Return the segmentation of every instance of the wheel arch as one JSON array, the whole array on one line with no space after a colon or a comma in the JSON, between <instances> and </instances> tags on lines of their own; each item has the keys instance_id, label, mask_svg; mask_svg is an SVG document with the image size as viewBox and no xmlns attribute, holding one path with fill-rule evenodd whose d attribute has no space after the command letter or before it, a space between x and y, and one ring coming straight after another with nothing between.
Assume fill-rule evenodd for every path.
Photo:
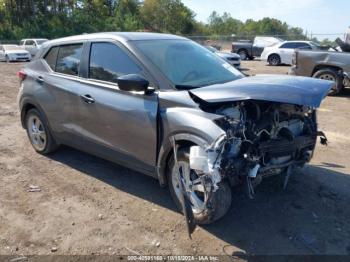
<instances>
[{"instance_id":1,"label":"wheel arch","mask_svg":"<svg viewBox=\"0 0 350 262\"><path fill-rule=\"evenodd\" d=\"M237 51L238 54L240 51L244 51L248 54L246 55L249 55L247 48L243 47L241 49L240 47Z\"/></svg>"},{"instance_id":2,"label":"wheel arch","mask_svg":"<svg viewBox=\"0 0 350 262\"><path fill-rule=\"evenodd\" d=\"M25 101L21 107L20 114L21 120L21 124L24 129L25 127L25 119L28 111L32 109L36 109L41 111L42 110L38 109L38 106L33 103L29 101L26 102Z\"/></svg>"},{"instance_id":3,"label":"wheel arch","mask_svg":"<svg viewBox=\"0 0 350 262\"><path fill-rule=\"evenodd\" d=\"M157 175L159 182L161 186L166 186L168 182L166 174L167 167L170 159L173 155L173 149L172 141L175 140L176 144L180 146L180 148L196 145L204 147L208 147L208 142L203 138L197 135L188 133L179 133L170 136L165 139L161 147L158 155L157 168Z\"/></svg>"},{"instance_id":4,"label":"wheel arch","mask_svg":"<svg viewBox=\"0 0 350 262\"><path fill-rule=\"evenodd\" d=\"M333 69L338 71L339 73L340 71L343 72L343 69L341 67L333 65L320 64L316 66L315 66L311 74L311 78L317 71L324 69Z\"/></svg>"},{"instance_id":5,"label":"wheel arch","mask_svg":"<svg viewBox=\"0 0 350 262\"><path fill-rule=\"evenodd\" d=\"M40 105L30 98L28 97L24 97L20 102L20 118L22 127L25 128L25 123L26 115L30 109L37 109L42 115L47 123L50 129L51 129L51 127L46 115Z\"/></svg>"},{"instance_id":6,"label":"wheel arch","mask_svg":"<svg viewBox=\"0 0 350 262\"><path fill-rule=\"evenodd\" d=\"M246 53L246 58L247 60L250 56L248 49L244 47L241 48L240 47L237 51L237 55L238 54L243 51Z\"/></svg>"},{"instance_id":7,"label":"wheel arch","mask_svg":"<svg viewBox=\"0 0 350 262\"><path fill-rule=\"evenodd\" d=\"M268 61L269 59L272 55L275 55L279 57L281 61L281 55L279 53L275 52L272 52L268 54L267 59Z\"/></svg>"}]
</instances>

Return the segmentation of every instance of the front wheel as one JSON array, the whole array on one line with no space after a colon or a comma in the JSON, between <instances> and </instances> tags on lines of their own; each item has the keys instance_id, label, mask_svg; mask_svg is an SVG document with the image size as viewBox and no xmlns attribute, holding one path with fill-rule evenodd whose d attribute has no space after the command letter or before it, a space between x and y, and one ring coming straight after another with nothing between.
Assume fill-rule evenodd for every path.
<instances>
[{"instance_id":1,"label":"front wheel","mask_svg":"<svg viewBox=\"0 0 350 262\"><path fill-rule=\"evenodd\" d=\"M226 181L221 181L218 185L218 189L212 193L209 199L206 199L204 191L204 186L200 178L201 174L197 174L195 170L190 170L189 159L189 148L178 150L178 154L177 158L178 162L178 170L176 170L175 163L173 158L169 161L167 171L169 189L172 197L179 210L182 211L182 206L180 200L181 193L178 177L178 171L184 179L185 187L188 197L190 200L195 222L198 224L209 224L219 219L225 215L229 209L231 204L231 189L229 185ZM205 205L206 202L210 204Z\"/></svg>"},{"instance_id":2,"label":"front wheel","mask_svg":"<svg viewBox=\"0 0 350 262\"><path fill-rule=\"evenodd\" d=\"M342 90L344 86L343 83L344 80L342 76L338 74L337 70L330 68L324 68L326 69L317 70L313 76L315 78L326 80L334 82L334 84L332 88L329 92L329 95L335 95L339 94Z\"/></svg>"}]
</instances>

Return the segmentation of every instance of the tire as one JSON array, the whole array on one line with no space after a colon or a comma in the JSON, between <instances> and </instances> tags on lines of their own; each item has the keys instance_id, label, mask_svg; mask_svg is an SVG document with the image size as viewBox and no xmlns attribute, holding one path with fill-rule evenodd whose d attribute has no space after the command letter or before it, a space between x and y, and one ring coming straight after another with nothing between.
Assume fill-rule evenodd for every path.
<instances>
[{"instance_id":1,"label":"tire","mask_svg":"<svg viewBox=\"0 0 350 262\"><path fill-rule=\"evenodd\" d=\"M331 68L323 68L325 69L321 69L315 72L313 76L315 78L322 79L326 80L333 81L335 84L331 90L330 89L329 95L336 95L340 93L343 90L344 86L344 80L342 76L337 73L339 72L335 69Z\"/></svg>"},{"instance_id":2,"label":"tire","mask_svg":"<svg viewBox=\"0 0 350 262\"><path fill-rule=\"evenodd\" d=\"M25 120L25 125L28 137L35 151L41 154L48 154L55 151L58 147L58 145L54 139L51 133L46 120L40 112L36 109L31 109L26 113Z\"/></svg>"},{"instance_id":3,"label":"tire","mask_svg":"<svg viewBox=\"0 0 350 262\"><path fill-rule=\"evenodd\" d=\"M239 56L240 54L241 60L247 60L249 57L247 50L243 49L239 50L237 53Z\"/></svg>"},{"instance_id":4,"label":"tire","mask_svg":"<svg viewBox=\"0 0 350 262\"><path fill-rule=\"evenodd\" d=\"M277 66L281 63L281 59L279 55L277 54L272 54L268 57L268 61L269 65L273 66Z\"/></svg>"},{"instance_id":5,"label":"tire","mask_svg":"<svg viewBox=\"0 0 350 262\"><path fill-rule=\"evenodd\" d=\"M211 208L207 208L199 211L195 209L192 202L191 204L195 221L198 224L209 224L221 218L226 214L229 209L231 205L232 197L231 189L229 185L226 181L221 181L218 185L218 190L211 195L209 201ZM175 191L178 187L174 184L174 180L178 180L173 178L174 174L174 161L173 156L169 161L167 167L167 172L168 184L171 196L176 205L181 212L182 210L182 206L178 196ZM182 162L187 162L189 167L189 148L185 149L179 149L177 159L179 164ZM195 173L193 169L190 171Z\"/></svg>"}]
</instances>

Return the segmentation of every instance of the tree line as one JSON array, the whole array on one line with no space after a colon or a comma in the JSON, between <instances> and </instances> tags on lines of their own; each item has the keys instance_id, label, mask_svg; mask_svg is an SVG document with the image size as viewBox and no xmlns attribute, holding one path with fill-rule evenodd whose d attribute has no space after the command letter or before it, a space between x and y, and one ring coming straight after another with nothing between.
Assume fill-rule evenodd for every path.
<instances>
[{"instance_id":1,"label":"tree line","mask_svg":"<svg viewBox=\"0 0 350 262\"><path fill-rule=\"evenodd\" d=\"M163 32L193 36L235 35L240 38L250 39L257 35L277 35L287 39L307 39L301 28L291 26L279 20L271 18L266 18L256 21L249 19L244 22L234 18L229 13L219 14L214 11L210 16L207 23L196 21L195 13L186 6L179 0L53 0L0 0L0 39L15 40L30 37L39 37L51 39L70 35L106 31L142 31Z\"/></svg>"}]
</instances>

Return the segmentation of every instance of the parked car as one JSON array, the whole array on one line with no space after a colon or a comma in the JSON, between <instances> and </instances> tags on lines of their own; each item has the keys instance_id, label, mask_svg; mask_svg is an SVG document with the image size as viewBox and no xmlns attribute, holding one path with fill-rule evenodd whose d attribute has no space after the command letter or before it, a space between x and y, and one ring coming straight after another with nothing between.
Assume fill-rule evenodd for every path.
<instances>
[{"instance_id":1,"label":"parked car","mask_svg":"<svg viewBox=\"0 0 350 262\"><path fill-rule=\"evenodd\" d=\"M186 217L193 217L196 223L206 224L217 220L227 212L231 204L231 187L244 180L251 196L254 188L265 176L292 173L293 168L301 167L311 159L318 135L316 117L316 109L331 87L331 82L309 78L280 75L265 75L246 77L232 66L202 46L186 38L167 34L143 33L124 33L89 34L59 39L45 43L33 61L18 73L20 80L20 89L18 97L22 125L26 130L34 150L41 154L47 154L57 149L59 145L64 144L110 160L159 179L161 185L168 185L172 196L179 209L185 211Z\"/></svg>"},{"instance_id":2,"label":"parked car","mask_svg":"<svg viewBox=\"0 0 350 262\"><path fill-rule=\"evenodd\" d=\"M265 47L270 46L284 41L280 39L275 37L268 37L258 36L256 37L255 37L253 42L249 41L243 41L233 42L232 45L232 53L236 53L240 55L241 59L242 60L253 59L256 57L260 57Z\"/></svg>"},{"instance_id":3,"label":"parked car","mask_svg":"<svg viewBox=\"0 0 350 262\"><path fill-rule=\"evenodd\" d=\"M13 61L29 61L31 60L31 56L29 52L24 50L20 47L17 45L0 45L0 61L12 62Z\"/></svg>"},{"instance_id":4,"label":"parked car","mask_svg":"<svg viewBox=\"0 0 350 262\"><path fill-rule=\"evenodd\" d=\"M48 39L42 38L38 39L34 38L30 39L23 39L20 41L20 45L26 50L33 56L35 56L38 50L40 49L41 45L47 41L48 41Z\"/></svg>"},{"instance_id":5,"label":"parked car","mask_svg":"<svg viewBox=\"0 0 350 262\"><path fill-rule=\"evenodd\" d=\"M289 72L292 75L305 76L328 80L332 81L335 83L330 93L332 95L338 94L343 90L344 86L350 86L350 52L322 51L312 51L296 50L293 59L292 66Z\"/></svg>"},{"instance_id":6,"label":"parked car","mask_svg":"<svg viewBox=\"0 0 350 262\"><path fill-rule=\"evenodd\" d=\"M230 64L238 69L240 68L241 62L240 56L237 54L225 52L220 51L212 46L205 46L208 50L216 54L225 60Z\"/></svg>"},{"instance_id":7,"label":"parked car","mask_svg":"<svg viewBox=\"0 0 350 262\"><path fill-rule=\"evenodd\" d=\"M264 50L261 55L261 59L262 61L266 61L270 64L268 65L276 66L280 64L289 64L289 66L292 62L292 59L294 52L295 49L314 50L320 49L318 45L310 41L283 41L285 42L278 43L274 45L269 47L265 47Z\"/></svg>"}]
</instances>

